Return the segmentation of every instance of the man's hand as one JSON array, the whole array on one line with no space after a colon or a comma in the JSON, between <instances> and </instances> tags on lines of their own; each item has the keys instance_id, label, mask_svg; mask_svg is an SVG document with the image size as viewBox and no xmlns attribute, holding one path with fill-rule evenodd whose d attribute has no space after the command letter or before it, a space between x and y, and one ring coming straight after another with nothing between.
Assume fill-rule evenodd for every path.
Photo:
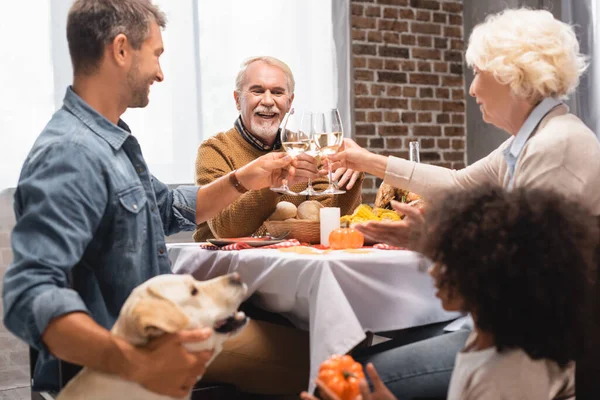
<instances>
[{"instance_id":1,"label":"man's hand","mask_svg":"<svg viewBox=\"0 0 600 400\"><path fill-rule=\"evenodd\" d=\"M293 159L289 172L288 184L293 185L299 183L307 182L309 178L314 179L319 177L318 167L316 158L309 155L304 152Z\"/></svg>"},{"instance_id":2,"label":"man's hand","mask_svg":"<svg viewBox=\"0 0 600 400\"><path fill-rule=\"evenodd\" d=\"M392 200L391 204L394 209L400 213L405 215L404 219L397 221L370 221L363 223L354 225L354 228L362 233L367 238L378 243L383 243L399 247L403 247L414 250L423 228L424 218L421 210L411 206Z\"/></svg>"},{"instance_id":3,"label":"man's hand","mask_svg":"<svg viewBox=\"0 0 600 400\"><path fill-rule=\"evenodd\" d=\"M123 378L136 382L153 392L177 398L185 397L205 371L207 362L211 359L214 351L188 352L182 344L197 342L205 340L211 335L211 329L199 329L180 332L176 334L166 334L151 341L145 348L135 348L128 358L128 362L122 374Z\"/></svg>"},{"instance_id":4,"label":"man's hand","mask_svg":"<svg viewBox=\"0 0 600 400\"><path fill-rule=\"evenodd\" d=\"M268 187L280 186L283 179L287 178L288 172L294 159L285 153L279 152L272 152L258 158L241 168L237 170L236 176L240 183L246 188L250 190L257 190Z\"/></svg>"},{"instance_id":5,"label":"man's hand","mask_svg":"<svg viewBox=\"0 0 600 400\"><path fill-rule=\"evenodd\" d=\"M204 373L206 363L212 356L212 351L192 353L187 351L181 344L205 341L211 334L211 329L192 330L163 336L154 340L143 348L136 347L118 336L113 335L84 312L73 312L55 318L48 324L41 339L53 355L60 359L84 366L103 373L120 376L124 379L136 382L155 392L178 398L184 397L192 387L199 376Z\"/></svg>"},{"instance_id":6,"label":"man's hand","mask_svg":"<svg viewBox=\"0 0 600 400\"><path fill-rule=\"evenodd\" d=\"M271 152L252 161L236 171L236 178L247 190L259 190L264 188L280 186L283 180L287 178L289 170L293 159L285 153L279 152ZM240 194L229 181L230 176L226 175L200 188L197 193L196 202L196 224L200 224L213 218L227 206L240 197ZM213 201L218 198L221 201Z\"/></svg>"},{"instance_id":7,"label":"man's hand","mask_svg":"<svg viewBox=\"0 0 600 400\"><path fill-rule=\"evenodd\" d=\"M374 392L370 392L368 384L365 379L360 382L360 388L361 394L354 400L397 400L385 385L381 379L372 363L369 363L366 368L367 374L373 384ZM327 388L323 382L317 380L316 382L319 389L319 394L322 400L341 400L328 388ZM316 397L306 392L302 392L300 396L301 400L317 400Z\"/></svg>"}]
</instances>

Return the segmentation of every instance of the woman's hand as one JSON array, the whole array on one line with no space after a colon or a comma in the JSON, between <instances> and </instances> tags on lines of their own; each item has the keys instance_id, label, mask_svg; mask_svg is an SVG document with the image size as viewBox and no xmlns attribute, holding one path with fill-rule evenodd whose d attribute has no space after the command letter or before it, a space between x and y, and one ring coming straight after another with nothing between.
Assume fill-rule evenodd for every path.
<instances>
[{"instance_id":1,"label":"woman's hand","mask_svg":"<svg viewBox=\"0 0 600 400\"><path fill-rule=\"evenodd\" d=\"M354 228L362 233L368 239L377 243L383 243L394 246L403 247L414 250L424 224L424 218L421 210L403 203L392 200L391 204L394 209L400 213L405 215L404 219L397 221L370 221L363 223L354 225Z\"/></svg>"},{"instance_id":2,"label":"woman's hand","mask_svg":"<svg viewBox=\"0 0 600 400\"><path fill-rule=\"evenodd\" d=\"M332 174L332 181L337 182L338 188L344 189L345 184L345 189L349 190L353 188L355 184L360 178L362 172L353 170L348 168L339 168Z\"/></svg>"},{"instance_id":3,"label":"woman's hand","mask_svg":"<svg viewBox=\"0 0 600 400\"><path fill-rule=\"evenodd\" d=\"M395 396L390 392L381 379L372 363L369 363L366 368L368 376L373 384L373 392L370 391L367 381L363 379L360 383L361 396L360 394L356 400L396 400ZM321 381L317 380L316 382L319 389L319 393L322 400L341 400L331 390L324 385ZM300 396L301 400L318 400L316 397L306 392L302 392Z\"/></svg>"},{"instance_id":4,"label":"woman's hand","mask_svg":"<svg viewBox=\"0 0 600 400\"><path fill-rule=\"evenodd\" d=\"M384 178L387 166L387 157L369 152L361 147L351 139L344 139L343 144L338 153L325 157L323 169L319 172L325 175L329 164L333 172L343 168L359 172L366 172L371 174L380 178Z\"/></svg>"},{"instance_id":5,"label":"woman's hand","mask_svg":"<svg viewBox=\"0 0 600 400\"><path fill-rule=\"evenodd\" d=\"M337 170L340 168L347 168L355 171L364 172L367 170L368 160L373 154L359 146L358 144L351 139L345 138L342 146L336 154L330 155L324 160L325 166L325 170L330 163L333 170Z\"/></svg>"}]
</instances>

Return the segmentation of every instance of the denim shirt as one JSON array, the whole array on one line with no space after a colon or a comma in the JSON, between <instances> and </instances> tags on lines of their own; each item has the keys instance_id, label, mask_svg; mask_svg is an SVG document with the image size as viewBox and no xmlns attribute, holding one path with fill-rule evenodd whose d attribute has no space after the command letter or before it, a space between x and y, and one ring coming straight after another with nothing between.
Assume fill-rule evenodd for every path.
<instances>
[{"instance_id":1,"label":"denim shirt","mask_svg":"<svg viewBox=\"0 0 600 400\"><path fill-rule=\"evenodd\" d=\"M136 286L156 275L171 273L164 236L184 230L194 230L197 187L191 186L171 190L151 175L142 155L138 142L123 121L115 125L99 114L68 87L61 110L56 112L36 141L23 166L14 199L14 207L17 220L11 238L14 260L6 272L3 285L4 323L10 331L41 352L32 378L36 390L56 390L58 386L57 362L41 341L41 337L52 319L71 312L86 312L105 329L111 329L127 297Z\"/></svg>"}]
</instances>

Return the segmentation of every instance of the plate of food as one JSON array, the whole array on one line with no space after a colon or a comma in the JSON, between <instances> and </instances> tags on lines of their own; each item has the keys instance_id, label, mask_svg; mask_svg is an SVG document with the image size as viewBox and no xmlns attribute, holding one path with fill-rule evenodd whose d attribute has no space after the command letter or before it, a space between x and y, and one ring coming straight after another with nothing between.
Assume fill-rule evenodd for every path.
<instances>
[{"instance_id":1,"label":"plate of food","mask_svg":"<svg viewBox=\"0 0 600 400\"><path fill-rule=\"evenodd\" d=\"M220 247L232 244L239 243L244 243L250 246L255 247L259 247L276 244L284 241L286 239L274 239L269 236L263 237L251 237L229 238L207 239L208 242L216 246Z\"/></svg>"},{"instance_id":2,"label":"plate of food","mask_svg":"<svg viewBox=\"0 0 600 400\"><path fill-rule=\"evenodd\" d=\"M339 223L343 226L352 227L357 224L365 223L371 221L399 221L405 216L393 209L391 202L393 200L421 209L425 208L425 203L421 197L415 193L400 189L395 188L387 184L383 183L380 187L373 207L366 204L362 204L357 207L352 214L342 216ZM365 237L365 245L372 245L376 243Z\"/></svg>"},{"instance_id":3,"label":"plate of food","mask_svg":"<svg viewBox=\"0 0 600 400\"><path fill-rule=\"evenodd\" d=\"M393 200L413 206L422 210L425 206L425 203L420 195L409 191L397 188L385 183L382 183L378 191L374 206L374 208L379 208L392 210L391 201Z\"/></svg>"}]
</instances>

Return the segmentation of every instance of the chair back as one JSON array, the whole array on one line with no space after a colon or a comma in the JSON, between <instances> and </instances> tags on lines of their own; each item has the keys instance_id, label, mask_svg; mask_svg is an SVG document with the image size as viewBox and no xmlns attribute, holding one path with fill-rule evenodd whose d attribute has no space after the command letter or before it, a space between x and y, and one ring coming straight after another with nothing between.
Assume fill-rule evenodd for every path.
<instances>
[{"instance_id":1,"label":"chair back","mask_svg":"<svg viewBox=\"0 0 600 400\"><path fill-rule=\"evenodd\" d=\"M600 396L600 294L600 242L597 249L595 280L587 297L587 305L590 315L586 329L584 341L585 345L585 350L583 354L576 362L576 395L578 400L597 400ZM598 225L600 228L600 217L597 217Z\"/></svg>"},{"instance_id":2,"label":"chair back","mask_svg":"<svg viewBox=\"0 0 600 400\"><path fill-rule=\"evenodd\" d=\"M73 364L60 360L58 360L58 377L59 391L66 386L66 385L82 368L81 366ZM31 381L32 390L34 390L34 383L33 379L35 368L39 353L35 348L29 346L29 365Z\"/></svg>"}]
</instances>

